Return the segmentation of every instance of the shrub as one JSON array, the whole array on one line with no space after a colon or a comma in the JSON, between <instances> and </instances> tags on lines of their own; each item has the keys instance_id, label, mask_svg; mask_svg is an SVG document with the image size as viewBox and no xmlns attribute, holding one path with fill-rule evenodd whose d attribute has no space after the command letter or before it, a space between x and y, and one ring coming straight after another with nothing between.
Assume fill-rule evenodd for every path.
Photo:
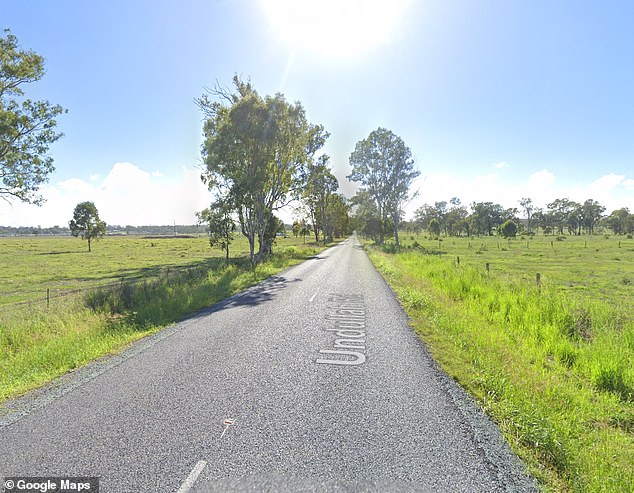
<instances>
[{"instance_id":1,"label":"shrub","mask_svg":"<svg viewBox=\"0 0 634 493\"><path fill-rule=\"evenodd\" d=\"M506 238L513 238L517 235L518 228L517 224L511 220L506 220L498 229L499 234L500 234Z\"/></svg>"}]
</instances>

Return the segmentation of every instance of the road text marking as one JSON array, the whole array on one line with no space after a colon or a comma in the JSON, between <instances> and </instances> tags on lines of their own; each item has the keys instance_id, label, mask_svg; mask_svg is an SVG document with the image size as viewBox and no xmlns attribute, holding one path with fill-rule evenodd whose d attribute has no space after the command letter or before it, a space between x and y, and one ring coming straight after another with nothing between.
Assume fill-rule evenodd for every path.
<instances>
[{"instance_id":1,"label":"road text marking","mask_svg":"<svg viewBox=\"0 0 634 493\"><path fill-rule=\"evenodd\" d=\"M201 472L207 466L207 462L202 460L197 462L193 469L190 473L177 492L178 493L188 493L194 484Z\"/></svg>"},{"instance_id":2,"label":"road text marking","mask_svg":"<svg viewBox=\"0 0 634 493\"><path fill-rule=\"evenodd\" d=\"M324 329L335 333L334 349L325 349L319 350L319 354L336 355L341 356L330 359L317 358L316 363L320 364L343 365L362 365L366 360L365 352L366 348L366 333L365 328L366 308L362 295L351 295L331 294L328 298L328 310L326 318L334 326Z\"/></svg>"}]
</instances>

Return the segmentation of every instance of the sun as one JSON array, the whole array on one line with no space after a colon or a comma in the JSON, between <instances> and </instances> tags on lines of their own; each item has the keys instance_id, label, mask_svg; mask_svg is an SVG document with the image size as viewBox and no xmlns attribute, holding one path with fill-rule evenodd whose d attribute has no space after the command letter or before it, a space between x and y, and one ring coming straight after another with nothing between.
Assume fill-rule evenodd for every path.
<instances>
[{"instance_id":1,"label":"sun","mask_svg":"<svg viewBox=\"0 0 634 493\"><path fill-rule=\"evenodd\" d=\"M410 0L259 0L279 39L294 50L306 51L334 58L346 58L359 56L374 47L387 43L395 33L395 28Z\"/></svg>"}]
</instances>

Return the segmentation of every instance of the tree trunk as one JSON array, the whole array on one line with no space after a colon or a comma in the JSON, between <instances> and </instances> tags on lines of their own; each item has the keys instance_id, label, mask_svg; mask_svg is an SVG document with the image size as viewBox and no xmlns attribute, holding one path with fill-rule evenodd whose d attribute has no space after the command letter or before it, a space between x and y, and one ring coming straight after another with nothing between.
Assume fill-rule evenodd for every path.
<instances>
[{"instance_id":1,"label":"tree trunk","mask_svg":"<svg viewBox=\"0 0 634 493\"><path fill-rule=\"evenodd\" d=\"M254 234L250 232L249 238L248 236L250 251L250 261L252 270L256 269L255 268L255 241Z\"/></svg>"},{"instance_id":2,"label":"tree trunk","mask_svg":"<svg viewBox=\"0 0 634 493\"><path fill-rule=\"evenodd\" d=\"M394 216L393 215L394 227L395 245L397 249L400 247L399 241L398 230L398 223L399 225L398 216L398 210Z\"/></svg>"},{"instance_id":3,"label":"tree trunk","mask_svg":"<svg viewBox=\"0 0 634 493\"><path fill-rule=\"evenodd\" d=\"M91 251L91 239L92 238L88 237L88 248L90 254Z\"/></svg>"}]
</instances>

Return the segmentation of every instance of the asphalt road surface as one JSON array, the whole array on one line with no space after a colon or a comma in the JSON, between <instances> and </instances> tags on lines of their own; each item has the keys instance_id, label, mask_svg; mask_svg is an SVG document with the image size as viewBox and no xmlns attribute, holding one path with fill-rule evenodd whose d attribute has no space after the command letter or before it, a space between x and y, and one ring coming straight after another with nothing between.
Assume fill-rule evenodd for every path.
<instances>
[{"instance_id":1,"label":"asphalt road surface","mask_svg":"<svg viewBox=\"0 0 634 493\"><path fill-rule=\"evenodd\" d=\"M62 378L46 388L0 406L0 476L99 476L101 492L276 491L536 491L535 483L525 475L522 463L512 454L498 430L436 365L411 329L393 293L374 268L354 237L306 262L135 345L122 354L91 365Z\"/></svg>"}]
</instances>

